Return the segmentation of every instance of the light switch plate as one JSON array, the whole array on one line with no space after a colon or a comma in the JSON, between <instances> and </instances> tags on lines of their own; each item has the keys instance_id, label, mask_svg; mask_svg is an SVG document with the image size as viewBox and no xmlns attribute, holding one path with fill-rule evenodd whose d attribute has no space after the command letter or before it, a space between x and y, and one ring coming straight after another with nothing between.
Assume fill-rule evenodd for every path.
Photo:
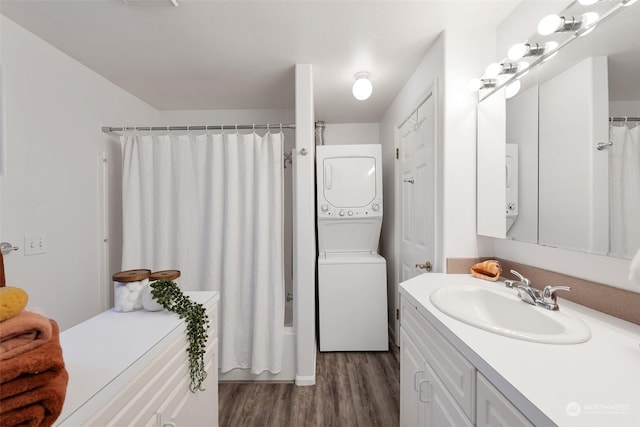
<instances>
[{"instance_id":1,"label":"light switch plate","mask_svg":"<svg viewBox=\"0 0 640 427\"><path fill-rule=\"evenodd\" d=\"M40 254L46 253L47 246L46 243L46 236L42 235L25 235L24 243L24 252L25 256Z\"/></svg>"}]
</instances>

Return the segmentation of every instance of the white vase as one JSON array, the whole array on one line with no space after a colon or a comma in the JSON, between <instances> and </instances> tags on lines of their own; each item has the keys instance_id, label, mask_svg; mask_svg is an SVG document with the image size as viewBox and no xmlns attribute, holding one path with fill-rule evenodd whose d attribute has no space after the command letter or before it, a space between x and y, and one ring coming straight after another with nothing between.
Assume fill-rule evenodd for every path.
<instances>
[{"instance_id":1,"label":"white vase","mask_svg":"<svg viewBox=\"0 0 640 427\"><path fill-rule=\"evenodd\" d=\"M156 301L151 294L152 288L150 283L145 286L142 295L142 304L144 309L148 311L160 311L164 309L164 307Z\"/></svg>"}]
</instances>

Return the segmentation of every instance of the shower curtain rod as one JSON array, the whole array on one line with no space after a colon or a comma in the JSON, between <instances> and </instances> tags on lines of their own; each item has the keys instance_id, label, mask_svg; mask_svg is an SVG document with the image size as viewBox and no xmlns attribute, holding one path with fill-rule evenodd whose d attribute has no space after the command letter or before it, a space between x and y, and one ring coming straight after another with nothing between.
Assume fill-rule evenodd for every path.
<instances>
[{"instance_id":1,"label":"shower curtain rod","mask_svg":"<svg viewBox=\"0 0 640 427\"><path fill-rule=\"evenodd\" d=\"M287 129L296 129L296 124L243 124L241 125L210 125L188 126L165 126L121 127L108 127L106 126L101 128L102 132L108 133L112 132L131 131L175 131L210 130L243 130L266 129L272 130Z\"/></svg>"},{"instance_id":2,"label":"shower curtain rod","mask_svg":"<svg viewBox=\"0 0 640 427\"><path fill-rule=\"evenodd\" d=\"M626 116L622 117L609 117L609 121L612 122L623 122L640 121L640 117L629 117Z\"/></svg>"}]
</instances>

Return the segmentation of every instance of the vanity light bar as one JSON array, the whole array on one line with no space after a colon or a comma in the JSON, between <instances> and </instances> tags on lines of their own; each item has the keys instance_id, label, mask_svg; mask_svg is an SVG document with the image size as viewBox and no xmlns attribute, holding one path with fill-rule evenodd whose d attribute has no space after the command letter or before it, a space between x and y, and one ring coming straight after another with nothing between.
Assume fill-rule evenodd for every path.
<instances>
[{"instance_id":1,"label":"vanity light bar","mask_svg":"<svg viewBox=\"0 0 640 427\"><path fill-rule=\"evenodd\" d=\"M538 32L542 35L550 35L554 33L574 31L573 35L562 41L549 41L543 44L535 43L519 43L511 46L506 57L510 61L516 61L526 56L537 57L532 63L523 62L516 65L506 62L490 64L485 71L485 75L480 79L474 79L469 82L469 90L476 91L486 88L497 88L513 78L517 79L526 73L527 66L533 66L554 56L558 49L569 43L578 36L584 36L593 30L597 24L605 20L622 8L627 7L637 2L637 0L622 0L600 14L591 11L577 16L570 16L548 15L541 20L538 26ZM579 2L583 6L600 2L596 1ZM495 80L502 75L510 75L505 79ZM495 90L483 94L483 97L491 95ZM488 84L484 82L492 82Z\"/></svg>"}]
</instances>

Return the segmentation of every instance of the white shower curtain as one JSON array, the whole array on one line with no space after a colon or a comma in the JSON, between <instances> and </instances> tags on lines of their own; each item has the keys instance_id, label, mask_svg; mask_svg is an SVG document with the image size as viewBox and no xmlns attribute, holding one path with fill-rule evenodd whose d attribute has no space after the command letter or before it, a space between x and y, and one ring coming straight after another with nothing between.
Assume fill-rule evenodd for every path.
<instances>
[{"instance_id":1,"label":"white shower curtain","mask_svg":"<svg viewBox=\"0 0 640 427\"><path fill-rule=\"evenodd\" d=\"M220 353L219 366L223 373L236 368L250 369L255 375L265 371L279 373L282 363L284 319L283 214L283 142L281 133L261 135L251 134L160 135L130 134L121 137L123 156L123 269L147 268L153 270L177 269L182 272L178 282L183 290L211 290L220 292L219 321Z\"/></svg>"},{"instance_id":2,"label":"white shower curtain","mask_svg":"<svg viewBox=\"0 0 640 427\"><path fill-rule=\"evenodd\" d=\"M611 148L610 163L610 192L611 196L610 203L610 251L612 255L630 259L640 248L640 125L622 126L610 125L610 140L613 144Z\"/></svg>"}]
</instances>

